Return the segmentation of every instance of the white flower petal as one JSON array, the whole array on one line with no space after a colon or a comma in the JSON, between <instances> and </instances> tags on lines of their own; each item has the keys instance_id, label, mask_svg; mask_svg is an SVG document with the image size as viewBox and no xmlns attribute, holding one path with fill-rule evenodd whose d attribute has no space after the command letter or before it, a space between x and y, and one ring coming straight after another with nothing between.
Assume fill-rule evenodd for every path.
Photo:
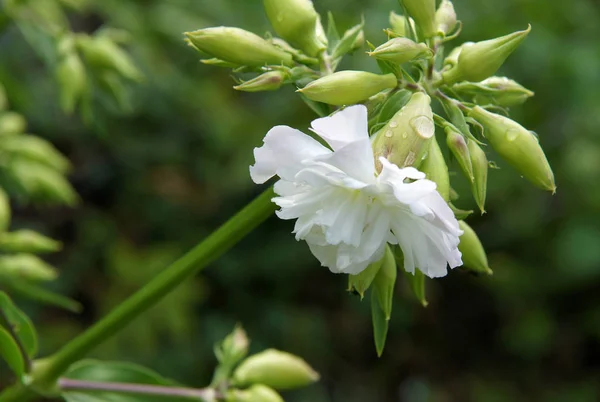
<instances>
[{"instance_id":1,"label":"white flower petal","mask_svg":"<svg viewBox=\"0 0 600 402\"><path fill-rule=\"evenodd\" d=\"M352 142L336 150L335 152L317 157L316 160L324 162L337 168L353 178L368 183L375 183L375 168L373 152L370 141L366 139L356 141Z\"/></svg>"},{"instance_id":2,"label":"white flower petal","mask_svg":"<svg viewBox=\"0 0 600 402\"><path fill-rule=\"evenodd\" d=\"M369 139L368 130L368 121L367 110L364 105L354 105L341 110L330 116L317 119L311 122L312 130L325 140L331 146L333 150L337 150L352 142L364 139Z\"/></svg>"}]
</instances>

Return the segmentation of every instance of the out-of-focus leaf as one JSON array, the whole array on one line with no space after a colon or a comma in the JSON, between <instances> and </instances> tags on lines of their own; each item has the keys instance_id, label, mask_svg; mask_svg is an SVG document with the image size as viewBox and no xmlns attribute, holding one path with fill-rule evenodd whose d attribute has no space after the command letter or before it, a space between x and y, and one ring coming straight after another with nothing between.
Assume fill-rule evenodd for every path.
<instances>
[{"instance_id":1,"label":"out-of-focus leaf","mask_svg":"<svg viewBox=\"0 0 600 402\"><path fill-rule=\"evenodd\" d=\"M0 250L6 252L44 253L55 252L61 249L62 245L59 241L54 240L34 231L25 229L12 232L0 233Z\"/></svg>"},{"instance_id":2,"label":"out-of-focus leaf","mask_svg":"<svg viewBox=\"0 0 600 402\"><path fill-rule=\"evenodd\" d=\"M55 269L35 255L24 253L0 256L0 277L6 277L18 279L23 279L37 281L48 281L56 279L58 275Z\"/></svg>"},{"instance_id":3,"label":"out-of-focus leaf","mask_svg":"<svg viewBox=\"0 0 600 402\"><path fill-rule=\"evenodd\" d=\"M412 94L409 90L402 89L392 95L384 104L379 115L378 122L380 124L386 123L388 121L405 105L408 103Z\"/></svg>"},{"instance_id":4,"label":"out-of-focus leaf","mask_svg":"<svg viewBox=\"0 0 600 402\"><path fill-rule=\"evenodd\" d=\"M3 312L16 335L21 342L28 356L33 357L37 352L38 345L36 332L32 323L28 317L16 306L5 292L0 291L0 308Z\"/></svg>"},{"instance_id":5,"label":"out-of-focus leaf","mask_svg":"<svg viewBox=\"0 0 600 402\"><path fill-rule=\"evenodd\" d=\"M10 291L29 299L45 304L56 306L75 313L78 313L82 311L82 305L77 301L57 293L48 290L37 284L24 281L6 278L8 279L2 284Z\"/></svg>"}]
</instances>

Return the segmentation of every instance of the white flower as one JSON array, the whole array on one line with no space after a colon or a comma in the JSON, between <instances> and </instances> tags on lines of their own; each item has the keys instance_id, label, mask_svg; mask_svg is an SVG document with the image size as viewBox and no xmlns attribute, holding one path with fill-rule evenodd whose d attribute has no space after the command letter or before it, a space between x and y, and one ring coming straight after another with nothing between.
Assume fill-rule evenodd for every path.
<instances>
[{"instance_id":1,"label":"white flower","mask_svg":"<svg viewBox=\"0 0 600 402\"><path fill-rule=\"evenodd\" d=\"M282 219L296 219L294 231L297 240L305 240L321 264L336 273L358 274L369 265L383 257L386 243L399 244L404 255L404 269L413 274L416 267L429 277L446 276L448 264L451 268L462 265L461 254L458 250L459 237L462 233L452 211L436 190L436 184L425 178L425 174L411 167L401 169L384 158L379 159L383 169L378 175L368 133L366 108L360 104L345 109L329 117L320 118L312 122L312 130L328 143L331 150L302 132L286 126L276 126L267 133L263 146L254 150L256 163L249 168L253 182L262 183L276 175L280 178L273 187L279 196L272 199L281 208L276 214Z\"/></svg>"}]
</instances>

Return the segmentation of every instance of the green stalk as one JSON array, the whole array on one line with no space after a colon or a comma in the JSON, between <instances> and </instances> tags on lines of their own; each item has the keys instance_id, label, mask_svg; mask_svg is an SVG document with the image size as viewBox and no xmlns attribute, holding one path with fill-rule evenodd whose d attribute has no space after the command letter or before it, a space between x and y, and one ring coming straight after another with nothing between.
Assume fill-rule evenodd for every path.
<instances>
[{"instance_id":1,"label":"green stalk","mask_svg":"<svg viewBox=\"0 0 600 402\"><path fill-rule=\"evenodd\" d=\"M32 388L44 393L56 393L56 384L58 379L68 368L71 364L80 359L97 346L115 334L131 321L154 305L180 284L222 255L272 214L276 207L271 201L274 193L271 187L254 200L193 249L172 264L93 326L72 340L50 357L37 361L28 381ZM27 401L36 397L36 393L22 384L17 384L0 394L0 402Z\"/></svg>"}]
</instances>

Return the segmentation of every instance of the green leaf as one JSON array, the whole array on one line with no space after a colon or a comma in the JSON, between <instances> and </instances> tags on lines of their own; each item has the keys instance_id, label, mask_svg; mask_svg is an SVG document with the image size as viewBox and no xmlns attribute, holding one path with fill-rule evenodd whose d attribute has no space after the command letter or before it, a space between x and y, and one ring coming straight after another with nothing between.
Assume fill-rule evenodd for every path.
<instances>
[{"instance_id":1,"label":"green leaf","mask_svg":"<svg viewBox=\"0 0 600 402\"><path fill-rule=\"evenodd\" d=\"M13 372L19 377L23 375L25 371L25 363L21 354L19 347L17 343L12 337L9 332L4 329L0 326L0 355L6 362Z\"/></svg>"},{"instance_id":2,"label":"green leaf","mask_svg":"<svg viewBox=\"0 0 600 402\"><path fill-rule=\"evenodd\" d=\"M384 348L386 340L388 329L389 320L386 320L385 314L381 308L378 301L378 296L376 291L371 291L371 308L373 329L375 345L378 357L382 355Z\"/></svg>"},{"instance_id":3,"label":"green leaf","mask_svg":"<svg viewBox=\"0 0 600 402\"><path fill-rule=\"evenodd\" d=\"M303 94L299 93L301 98L318 116L323 117L328 116L330 113L329 106L323 103L310 100L305 96Z\"/></svg>"},{"instance_id":4,"label":"green leaf","mask_svg":"<svg viewBox=\"0 0 600 402\"><path fill-rule=\"evenodd\" d=\"M332 13L328 11L328 15L327 34L326 34L328 41L328 50L331 54L335 47L340 41L340 36L336 26L336 24Z\"/></svg>"},{"instance_id":5,"label":"green leaf","mask_svg":"<svg viewBox=\"0 0 600 402\"><path fill-rule=\"evenodd\" d=\"M23 346L28 356L32 357L36 354L38 345L35 329L29 318L16 306L5 292L0 292L0 308L3 312Z\"/></svg>"},{"instance_id":6,"label":"green leaf","mask_svg":"<svg viewBox=\"0 0 600 402\"><path fill-rule=\"evenodd\" d=\"M420 270L416 269L414 275L410 273L406 272L406 276L410 284L411 288L417 299L423 307L426 307L428 304L425 293L425 276Z\"/></svg>"},{"instance_id":7,"label":"green leaf","mask_svg":"<svg viewBox=\"0 0 600 402\"><path fill-rule=\"evenodd\" d=\"M167 386L178 386L174 382L163 377L151 370L139 365L122 362L105 362L88 359L73 364L65 375L67 379L113 383L124 383L142 385ZM202 400L168 395L153 395L97 390L67 390L62 393L62 397L68 402L159 402L191 400Z\"/></svg>"},{"instance_id":8,"label":"green leaf","mask_svg":"<svg viewBox=\"0 0 600 402\"><path fill-rule=\"evenodd\" d=\"M378 122L380 124L386 123L388 121L404 106L408 103L412 94L411 91L406 90L402 89L393 94L384 104L379 115Z\"/></svg>"},{"instance_id":9,"label":"green leaf","mask_svg":"<svg viewBox=\"0 0 600 402\"><path fill-rule=\"evenodd\" d=\"M28 282L6 278L6 281L2 283L10 290L15 293L44 304L52 305L76 313L82 312L82 307L80 303L62 295L48 290L39 285ZM4 280L1 276L0 274L0 279Z\"/></svg>"},{"instance_id":10,"label":"green leaf","mask_svg":"<svg viewBox=\"0 0 600 402\"><path fill-rule=\"evenodd\" d=\"M361 23L354 26L347 30L337 44L333 50L332 55L332 59L339 59L352 50L356 41L363 29L364 21L361 21Z\"/></svg>"}]
</instances>

